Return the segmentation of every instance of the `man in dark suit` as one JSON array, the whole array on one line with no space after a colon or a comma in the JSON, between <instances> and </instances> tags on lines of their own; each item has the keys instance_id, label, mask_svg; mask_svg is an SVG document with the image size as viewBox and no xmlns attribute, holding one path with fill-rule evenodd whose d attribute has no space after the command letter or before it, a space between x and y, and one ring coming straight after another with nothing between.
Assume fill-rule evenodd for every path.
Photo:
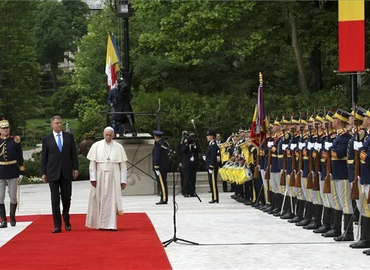
<instances>
[{"instance_id":1,"label":"man in dark suit","mask_svg":"<svg viewBox=\"0 0 370 270\"><path fill-rule=\"evenodd\" d=\"M51 119L52 132L42 138L42 148L41 167L42 179L44 183L49 183L51 194L51 201L54 226L52 233L57 233L61 232L62 221L61 223L60 200L62 200L63 209L62 213L66 231L71 231L71 226L69 212L71 202L72 184L72 179L76 179L78 176L78 166L77 151L73 135L66 132L62 132L62 118L58 115L54 115Z\"/></svg>"}]
</instances>

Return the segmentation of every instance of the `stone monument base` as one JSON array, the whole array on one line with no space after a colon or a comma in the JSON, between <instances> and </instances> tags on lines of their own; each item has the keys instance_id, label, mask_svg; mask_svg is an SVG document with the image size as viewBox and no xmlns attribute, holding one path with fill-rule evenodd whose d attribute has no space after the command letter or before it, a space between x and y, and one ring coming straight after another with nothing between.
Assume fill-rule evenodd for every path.
<instances>
[{"instance_id":1,"label":"stone monument base","mask_svg":"<svg viewBox=\"0 0 370 270\"><path fill-rule=\"evenodd\" d=\"M127 166L128 176L127 185L124 191L122 191L122 195L149 195L156 194L157 190L156 186L156 182L154 174L152 167L152 151L154 143L153 137L148 133L138 133L136 137L132 137L132 135L123 136L114 138L114 140L122 145L125 149L128 159Z\"/></svg>"}]
</instances>

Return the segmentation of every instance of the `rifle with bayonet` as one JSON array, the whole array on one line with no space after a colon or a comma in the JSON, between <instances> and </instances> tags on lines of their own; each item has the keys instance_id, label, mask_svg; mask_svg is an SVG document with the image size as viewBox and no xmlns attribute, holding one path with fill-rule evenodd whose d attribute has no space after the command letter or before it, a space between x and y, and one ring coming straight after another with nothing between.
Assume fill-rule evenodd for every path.
<instances>
[{"instance_id":1,"label":"rifle with bayonet","mask_svg":"<svg viewBox=\"0 0 370 270\"><path fill-rule=\"evenodd\" d=\"M295 187L301 188L301 182L303 166L303 151L299 149L298 151L299 151L298 169L298 170L295 181ZM304 126L302 125L300 125L300 141L304 140L303 139L303 132Z\"/></svg>"},{"instance_id":2,"label":"rifle with bayonet","mask_svg":"<svg viewBox=\"0 0 370 270\"><path fill-rule=\"evenodd\" d=\"M296 162L296 157L294 153L291 156L291 165L292 169L290 170L292 170L290 176L289 186L292 187L296 186L295 185L295 178ZM292 127L291 131L292 137L292 141L294 141L295 131Z\"/></svg>"},{"instance_id":3,"label":"rifle with bayonet","mask_svg":"<svg viewBox=\"0 0 370 270\"><path fill-rule=\"evenodd\" d=\"M359 195L358 180L360 172L360 165L359 154L358 150L355 150L354 167L354 180L352 184L351 194L351 198L352 200L356 200L359 199ZM356 122L356 140L357 142L360 140L359 135L359 127L357 119Z\"/></svg>"},{"instance_id":4,"label":"rifle with bayonet","mask_svg":"<svg viewBox=\"0 0 370 270\"><path fill-rule=\"evenodd\" d=\"M315 162L315 172L313 184L313 190L315 191L319 191L320 189L320 167L321 169L320 162L320 152L316 150L315 150L314 154ZM317 134L317 143L321 142L320 141L319 130L318 123L315 123L315 126Z\"/></svg>"},{"instance_id":5,"label":"rifle with bayonet","mask_svg":"<svg viewBox=\"0 0 370 270\"><path fill-rule=\"evenodd\" d=\"M331 160L329 152L325 150L326 152L326 175L324 181L324 186L323 193L331 193L330 179L331 177ZM329 127L329 123L325 123L325 126L327 134L327 142L330 142L330 136Z\"/></svg>"},{"instance_id":6,"label":"rifle with bayonet","mask_svg":"<svg viewBox=\"0 0 370 270\"><path fill-rule=\"evenodd\" d=\"M308 149L307 148L308 154L309 170L307 178L307 189L312 189L313 187L313 169L314 171L313 165L312 150ZM308 144L311 143L312 143L312 126L310 125L308 125L309 133Z\"/></svg>"},{"instance_id":7,"label":"rifle with bayonet","mask_svg":"<svg viewBox=\"0 0 370 270\"><path fill-rule=\"evenodd\" d=\"M281 150L283 151L282 164L282 171L280 177L280 186L286 186L286 179L287 161L287 151L285 150ZM283 130L283 136L281 142L282 142L282 144L285 139L285 127Z\"/></svg>"}]
</instances>

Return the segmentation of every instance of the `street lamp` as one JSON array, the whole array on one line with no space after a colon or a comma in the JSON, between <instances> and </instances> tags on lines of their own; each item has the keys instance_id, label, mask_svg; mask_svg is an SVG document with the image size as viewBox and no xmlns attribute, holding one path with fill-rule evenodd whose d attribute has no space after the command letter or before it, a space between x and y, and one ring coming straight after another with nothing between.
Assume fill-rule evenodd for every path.
<instances>
[{"instance_id":1,"label":"street lamp","mask_svg":"<svg viewBox=\"0 0 370 270\"><path fill-rule=\"evenodd\" d=\"M131 88L132 72L130 67L129 54L129 17L132 13L132 9L129 0L110 0L110 4L112 9L117 13L117 16L123 19L123 23L124 51L124 56L123 71L121 70L122 75L127 85L127 90L130 94L131 92ZM129 121L131 131L133 132L133 136L136 136L135 124L134 115L132 114L126 114ZM126 110L132 111L131 105L123 105L123 112L128 111ZM126 103L131 101L131 93L130 95L129 94L130 100L125 100Z\"/></svg>"}]
</instances>

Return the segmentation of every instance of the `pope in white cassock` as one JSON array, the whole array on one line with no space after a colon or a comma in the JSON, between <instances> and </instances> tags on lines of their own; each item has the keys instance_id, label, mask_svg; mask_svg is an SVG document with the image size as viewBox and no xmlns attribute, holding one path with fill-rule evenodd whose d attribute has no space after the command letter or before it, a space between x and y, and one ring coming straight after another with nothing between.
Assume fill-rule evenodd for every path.
<instances>
[{"instance_id":1,"label":"pope in white cassock","mask_svg":"<svg viewBox=\"0 0 370 270\"><path fill-rule=\"evenodd\" d=\"M121 188L122 190L126 187L127 177L127 157L123 146L113 140L114 134L113 128L108 127L104 129L104 139L93 144L90 149L87 157L90 161L89 170L91 187L89 199L88 210L86 218L86 226L90 228L98 229L117 230L117 215L123 215L121 196Z\"/></svg>"}]
</instances>

